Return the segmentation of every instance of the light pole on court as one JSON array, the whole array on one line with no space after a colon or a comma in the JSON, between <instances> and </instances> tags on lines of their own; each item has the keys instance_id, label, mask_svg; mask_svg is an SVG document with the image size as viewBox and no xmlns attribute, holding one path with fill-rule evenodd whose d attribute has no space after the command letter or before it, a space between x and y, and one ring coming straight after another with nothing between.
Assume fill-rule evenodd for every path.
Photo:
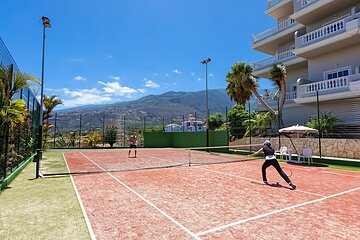
<instances>
[{"instance_id":1,"label":"light pole on court","mask_svg":"<svg viewBox=\"0 0 360 240\"><path fill-rule=\"evenodd\" d=\"M44 88L44 70L45 50L45 37L46 39L45 32L46 28L51 28L50 19L44 16L42 16L43 33L42 55L42 69L41 84L40 105L39 127L38 140L37 156L36 163L36 178L40 178L40 161L42 157L43 141L43 108Z\"/></svg>"},{"instance_id":2,"label":"light pole on court","mask_svg":"<svg viewBox=\"0 0 360 240\"><path fill-rule=\"evenodd\" d=\"M206 116L206 127L207 125L206 132L206 147L209 147L209 116L208 99L208 64L211 60L211 58L208 58L200 62L203 64L205 64L206 68L206 98L205 102Z\"/></svg>"}]
</instances>

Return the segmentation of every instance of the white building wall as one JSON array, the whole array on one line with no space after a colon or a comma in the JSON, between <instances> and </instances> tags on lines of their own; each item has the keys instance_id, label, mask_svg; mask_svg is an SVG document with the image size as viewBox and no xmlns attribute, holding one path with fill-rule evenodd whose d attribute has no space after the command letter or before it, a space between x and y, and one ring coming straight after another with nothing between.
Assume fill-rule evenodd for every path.
<instances>
[{"instance_id":1,"label":"white building wall","mask_svg":"<svg viewBox=\"0 0 360 240\"><path fill-rule=\"evenodd\" d=\"M308 77L308 68L306 67L301 67L303 68L299 68L289 71L288 69L287 72L287 78L286 82L287 86L287 91L290 91L290 85L292 84L296 84L298 79L300 78L304 78L307 79Z\"/></svg>"},{"instance_id":2,"label":"white building wall","mask_svg":"<svg viewBox=\"0 0 360 240\"><path fill-rule=\"evenodd\" d=\"M309 77L309 81L318 81L323 80L324 71L328 71L333 69L345 67L350 65L352 66L351 71L354 75L356 66L360 66L360 45L357 45L337 51L333 52L329 48L329 54L319 56L313 59L308 59Z\"/></svg>"},{"instance_id":3,"label":"white building wall","mask_svg":"<svg viewBox=\"0 0 360 240\"><path fill-rule=\"evenodd\" d=\"M321 95L320 97L320 113L328 112L329 113L331 112L333 116L339 117L341 121L348 124L360 124L360 98L356 98L346 99L334 101L329 101L325 102L321 100ZM317 102L311 104L305 105L298 105L300 104L292 105L285 105L283 111L283 120L285 125L288 126L298 124L305 124L309 121L311 117L317 117Z\"/></svg>"},{"instance_id":4,"label":"white building wall","mask_svg":"<svg viewBox=\"0 0 360 240\"><path fill-rule=\"evenodd\" d=\"M342 10L321 20L312 24L306 26L307 32L310 32L317 29L322 27L323 26L339 20L346 16L349 16L351 12L351 8L347 8L347 9Z\"/></svg>"}]
</instances>

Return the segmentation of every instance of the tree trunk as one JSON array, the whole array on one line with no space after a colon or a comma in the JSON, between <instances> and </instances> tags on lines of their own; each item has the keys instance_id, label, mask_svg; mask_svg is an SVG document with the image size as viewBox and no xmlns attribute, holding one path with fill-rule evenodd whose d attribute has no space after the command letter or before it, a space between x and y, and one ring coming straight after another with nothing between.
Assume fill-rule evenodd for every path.
<instances>
[{"instance_id":1,"label":"tree trunk","mask_svg":"<svg viewBox=\"0 0 360 240\"><path fill-rule=\"evenodd\" d=\"M252 91L255 95L256 97L263 106L275 116L277 116L277 115L276 111L269 106L260 95L256 90L252 90Z\"/></svg>"},{"instance_id":2,"label":"tree trunk","mask_svg":"<svg viewBox=\"0 0 360 240\"><path fill-rule=\"evenodd\" d=\"M279 108L278 113L280 116L281 117L282 117L282 113L283 107L285 103L286 99L286 85L285 80L281 80L283 81L280 81L280 85L281 95L280 104Z\"/></svg>"}]
</instances>

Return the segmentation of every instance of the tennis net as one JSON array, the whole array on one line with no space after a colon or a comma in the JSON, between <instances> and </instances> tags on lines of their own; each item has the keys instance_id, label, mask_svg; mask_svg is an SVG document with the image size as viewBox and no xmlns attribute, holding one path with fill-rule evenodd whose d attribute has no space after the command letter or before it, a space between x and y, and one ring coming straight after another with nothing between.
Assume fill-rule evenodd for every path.
<instances>
[{"instance_id":1,"label":"tennis net","mask_svg":"<svg viewBox=\"0 0 360 240\"><path fill-rule=\"evenodd\" d=\"M191 148L161 148L137 149L137 153L135 158L134 149L129 156L129 149L115 150L82 151L68 152L63 153L65 164L62 160L51 157L45 155L41 167L41 172L43 176L69 175L111 172L134 171L156 169L178 167L187 167L197 165L219 164L226 163L239 162L252 160L255 159L246 155L250 148L255 149L259 148L259 145L238 145L234 146L203 147Z\"/></svg>"}]
</instances>

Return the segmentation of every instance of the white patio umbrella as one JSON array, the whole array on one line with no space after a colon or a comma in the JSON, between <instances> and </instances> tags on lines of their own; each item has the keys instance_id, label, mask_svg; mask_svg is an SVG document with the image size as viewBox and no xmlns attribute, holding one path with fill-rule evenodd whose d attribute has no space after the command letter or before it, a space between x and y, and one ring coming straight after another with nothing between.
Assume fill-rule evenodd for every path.
<instances>
[{"instance_id":1,"label":"white patio umbrella","mask_svg":"<svg viewBox=\"0 0 360 240\"><path fill-rule=\"evenodd\" d=\"M290 127L279 129L279 132L282 133L292 133L303 134L314 133L318 133L318 131L319 130L308 127L299 125L295 125Z\"/></svg>"},{"instance_id":2,"label":"white patio umbrella","mask_svg":"<svg viewBox=\"0 0 360 240\"><path fill-rule=\"evenodd\" d=\"M299 125L295 125L290 127L279 129L279 133L295 133L297 134L297 138L299 138L299 134L305 134L314 133L318 133L318 131L319 130L308 127ZM299 158L300 155L299 154L295 146L291 140L291 142L295 150L298 155L298 162L300 161Z\"/></svg>"}]
</instances>

